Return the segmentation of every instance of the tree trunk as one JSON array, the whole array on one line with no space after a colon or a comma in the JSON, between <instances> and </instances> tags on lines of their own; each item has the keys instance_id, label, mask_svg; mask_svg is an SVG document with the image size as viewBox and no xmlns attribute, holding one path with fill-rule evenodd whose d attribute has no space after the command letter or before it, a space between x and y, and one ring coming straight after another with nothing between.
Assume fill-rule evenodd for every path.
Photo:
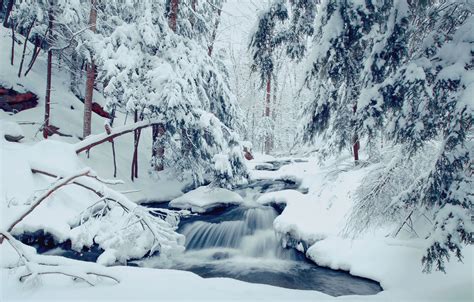
<instances>
[{"instance_id":1,"label":"tree trunk","mask_svg":"<svg viewBox=\"0 0 474 302\"><path fill-rule=\"evenodd\" d=\"M91 54L91 60L88 66L87 71L86 89L85 94L84 108L83 129L83 137L85 138L91 134L91 127L92 105L93 95L95 76L95 66L94 61ZM91 0L91 6L89 24L92 31L95 32L96 28L97 11L95 5L95 0Z\"/></svg>"},{"instance_id":2,"label":"tree trunk","mask_svg":"<svg viewBox=\"0 0 474 302\"><path fill-rule=\"evenodd\" d=\"M8 22L9 16L13 8L13 7L15 0L9 0L9 2L8 2L5 14L5 18L3 24L3 25L6 29L8 26Z\"/></svg>"},{"instance_id":3,"label":"tree trunk","mask_svg":"<svg viewBox=\"0 0 474 302\"><path fill-rule=\"evenodd\" d=\"M14 57L15 41L15 36L14 25L12 22L11 33L12 38L11 49L11 64L13 67L14 63Z\"/></svg>"},{"instance_id":4,"label":"tree trunk","mask_svg":"<svg viewBox=\"0 0 474 302\"><path fill-rule=\"evenodd\" d=\"M141 128L139 128L134 130L134 150L132 158L131 173L131 178L132 182L135 178L138 178L138 150L139 142L141 134ZM137 123L138 121L138 110L135 110L134 117L134 122Z\"/></svg>"},{"instance_id":5,"label":"tree trunk","mask_svg":"<svg viewBox=\"0 0 474 302\"><path fill-rule=\"evenodd\" d=\"M210 44L208 47L208 55L211 56L213 51L213 46L216 38L218 26L219 26L221 14L221 8L219 8L217 14L218 14L217 16L213 30L212 36L211 37Z\"/></svg>"},{"instance_id":6,"label":"tree trunk","mask_svg":"<svg viewBox=\"0 0 474 302\"><path fill-rule=\"evenodd\" d=\"M270 118L271 108L270 109L271 101L271 74L267 77L266 93L265 110L264 115L266 118ZM264 141L265 147L265 154L269 154L271 150L271 141L272 139L270 134L267 134L265 138L265 143Z\"/></svg>"},{"instance_id":7,"label":"tree trunk","mask_svg":"<svg viewBox=\"0 0 474 302\"><path fill-rule=\"evenodd\" d=\"M35 47L33 51L31 59L28 65L28 67L24 74L24 76L28 76L27 75L32 68L38 56L41 49L41 41L37 36L35 39Z\"/></svg>"},{"instance_id":8,"label":"tree trunk","mask_svg":"<svg viewBox=\"0 0 474 302\"><path fill-rule=\"evenodd\" d=\"M177 26L177 19L179 3L179 0L170 0L170 5L169 20L168 20L170 28L175 32L176 32Z\"/></svg>"},{"instance_id":9,"label":"tree trunk","mask_svg":"<svg viewBox=\"0 0 474 302\"><path fill-rule=\"evenodd\" d=\"M48 45L49 49L47 55L47 79L46 84L45 107L45 112L43 130L43 136L46 140L48 137L48 131L50 120L50 109L51 89L52 67L52 54L51 45ZM48 32L51 39L52 37L53 24L54 18L52 8L50 7L48 12L49 20L49 24L48 26L50 30Z\"/></svg>"},{"instance_id":10,"label":"tree trunk","mask_svg":"<svg viewBox=\"0 0 474 302\"><path fill-rule=\"evenodd\" d=\"M196 21L196 16L194 14L196 13L196 9L197 1L199 0L192 0L191 3L191 8L193 13L191 14L190 21L192 28L194 28Z\"/></svg>"},{"instance_id":11,"label":"tree trunk","mask_svg":"<svg viewBox=\"0 0 474 302\"><path fill-rule=\"evenodd\" d=\"M353 138L353 153L356 166L357 165L359 160L359 153L360 145L359 138L357 132L355 132ZM353 107L353 113L355 114L357 110L357 106L356 103Z\"/></svg>"},{"instance_id":12,"label":"tree trunk","mask_svg":"<svg viewBox=\"0 0 474 302\"><path fill-rule=\"evenodd\" d=\"M27 45L28 43L29 36L31 32L33 26L34 26L36 19L36 17L32 22L28 29L26 33L25 39L22 56L20 64L18 73L18 77L21 77L21 74L25 57Z\"/></svg>"}]
</instances>

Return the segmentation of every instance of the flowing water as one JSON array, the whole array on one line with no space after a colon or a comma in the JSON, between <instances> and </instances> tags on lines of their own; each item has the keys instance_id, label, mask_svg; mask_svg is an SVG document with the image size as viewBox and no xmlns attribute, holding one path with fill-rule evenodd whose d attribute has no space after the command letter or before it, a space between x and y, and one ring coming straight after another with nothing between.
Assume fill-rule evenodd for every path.
<instances>
[{"instance_id":1,"label":"flowing water","mask_svg":"<svg viewBox=\"0 0 474 302\"><path fill-rule=\"evenodd\" d=\"M293 289L318 290L333 296L356 294L363 295L374 294L382 290L378 283L367 279L352 276L346 272L322 268L307 260L304 255L292 249L286 249L281 246L279 239L273 230L273 220L279 215L272 207L255 205L251 207L247 205L224 210L217 214L202 215L182 221L178 231L186 236L186 252L166 261L162 259L142 261L140 265L164 268L170 268L191 271L205 278L214 277L228 277L250 282L268 284Z\"/></svg>"}]
</instances>

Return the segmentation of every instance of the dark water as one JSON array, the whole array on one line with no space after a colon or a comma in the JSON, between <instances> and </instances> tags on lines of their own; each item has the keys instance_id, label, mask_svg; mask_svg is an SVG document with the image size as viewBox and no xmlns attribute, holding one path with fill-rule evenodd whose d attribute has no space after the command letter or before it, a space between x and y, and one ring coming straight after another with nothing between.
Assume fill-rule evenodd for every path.
<instances>
[{"instance_id":1,"label":"dark water","mask_svg":"<svg viewBox=\"0 0 474 302\"><path fill-rule=\"evenodd\" d=\"M143 266L162 268L170 268L191 271L205 278L220 277L228 277L248 282L266 284L287 288L306 290L317 290L333 296L348 295L366 295L375 294L383 290L377 282L363 278L355 277L344 271L338 271L320 267L306 259L303 254L293 249L286 249L281 247L279 239L273 231L273 221L278 214L272 207L255 205L235 207L215 213L191 217L183 220L180 225L178 231L186 236L186 252L165 262L161 259L152 259L138 263Z\"/></svg>"}]
</instances>

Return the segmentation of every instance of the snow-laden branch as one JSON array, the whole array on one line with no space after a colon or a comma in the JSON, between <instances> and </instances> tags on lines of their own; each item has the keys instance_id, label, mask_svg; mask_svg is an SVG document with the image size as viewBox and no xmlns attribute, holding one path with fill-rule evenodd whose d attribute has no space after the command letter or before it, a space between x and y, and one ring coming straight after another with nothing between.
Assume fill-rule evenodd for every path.
<instances>
[{"instance_id":1,"label":"snow-laden branch","mask_svg":"<svg viewBox=\"0 0 474 302\"><path fill-rule=\"evenodd\" d=\"M161 122L157 120L144 120L142 121L120 127L112 128L110 133L105 132L100 134L94 135L89 136L80 142L75 145L75 149L77 154L82 153L80 152L86 151L96 146L105 142L110 141L116 137L141 129L152 126L152 125L156 125Z\"/></svg>"},{"instance_id":2,"label":"snow-laden branch","mask_svg":"<svg viewBox=\"0 0 474 302\"><path fill-rule=\"evenodd\" d=\"M77 178L72 183L88 190L97 195L100 199L95 203L93 208L100 203L103 208L106 208L110 202L122 208L127 217L135 220L143 226L143 230L149 231L151 235L151 243L143 250L147 253L152 254L156 251L167 253L171 251L178 252L184 250L184 237L175 232L177 226L181 215L185 215L188 213L183 213L172 211L162 211L158 213L155 209L149 209L138 205L130 200L124 195L114 190L109 188L93 173L89 173L86 177ZM43 171L39 168L35 167L34 163L31 163L32 172L46 175L57 178L60 174L56 172L47 172ZM159 216L154 218L153 214ZM85 209L91 211L91 209Z\"/></svg>"},{"instance_id":3,"label":"snow-laden branch","mask_svg":"<svg viewBox=\"0 0 474 302\"><path fill-rule=\"evenodd\" d=\"M58 274L63 275L82 280L92 286L93 286L102 278L110 279L117 283L120 283L119 279L111 275L104 266L95 263L83 262L62 257L49 255L38 255L34 249L25 245L16 239L8 232L0 232L0 235L6 239L19 256L21 264L16 272L20 274L19 280L24 281L39 275Z\"/></svg>"},{"instance_id":4,"label":"snow-laden branch","mask_svg":"<svg viewBox=\"0 0 474 302\"><path fill-rule=\"evenodd\" d=\"M85 169L63 178L61 178L43 193L39 196L34 198L32 205L19 214L12 223L11 222L7 229L7 232L11 232L16 225L32 212L48 197L54 192L60 188L71 183L75 179L79 178L79 177L88 175L91 173L90 169ZM3 240L3 237L0 237L0 244Z\"/></svg>"}]
</instances>

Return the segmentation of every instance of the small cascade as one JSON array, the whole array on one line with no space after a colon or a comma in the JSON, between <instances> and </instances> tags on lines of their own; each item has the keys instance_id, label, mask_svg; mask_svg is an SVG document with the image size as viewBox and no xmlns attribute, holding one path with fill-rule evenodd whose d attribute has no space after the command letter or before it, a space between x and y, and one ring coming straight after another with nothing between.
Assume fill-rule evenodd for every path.
<instances>
[{"instance_id":1,"label":"small cascade","mask_svg":"<svg viewBox=\"0 0 474 302\"><path fill-rule=\"evenodd\" d=\"M297 259L296 252L282 247L273 229L273 221L277 217L277 213L272 207L254 207L239 212L237 217L233 217L234 220L218 222L211 222L197 221L184 225L180 231L186 238L186 250L218 248L219 247L236 249L238 254L249 257L260 258Z\"/></svg>"}]
</instances>

